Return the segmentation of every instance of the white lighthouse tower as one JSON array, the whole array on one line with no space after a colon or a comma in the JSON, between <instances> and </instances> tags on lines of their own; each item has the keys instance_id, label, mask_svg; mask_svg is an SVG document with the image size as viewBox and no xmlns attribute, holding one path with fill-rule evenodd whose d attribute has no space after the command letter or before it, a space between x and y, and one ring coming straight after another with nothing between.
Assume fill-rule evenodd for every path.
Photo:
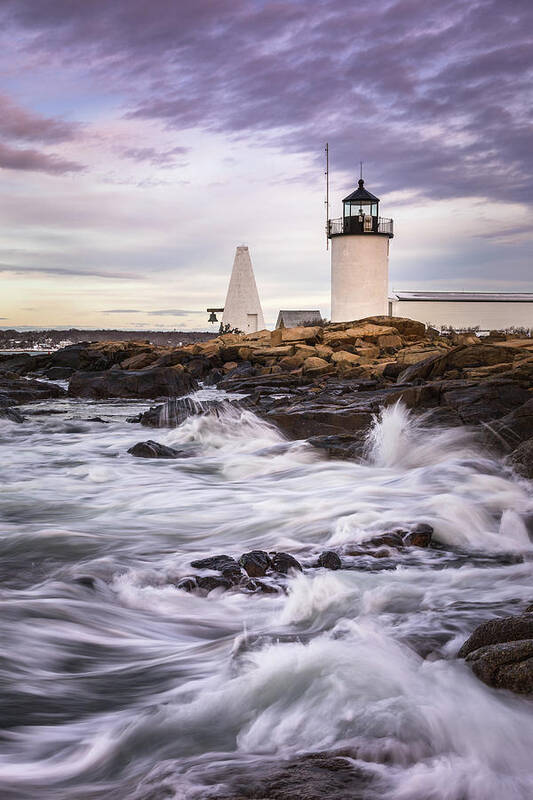
<instances>
[{"instance_id":1,"label":"white lighthouse tower","mask_svg":"<svg viewBox=\"0 0 533 800\"><path fill-rule=\"evenodd\" d=\"M364 181L361 177L355 190L343 200L343 215L340 219L328 220L328 237L331 241L331 322L343 322L388 313L388 271L389 243L393 235L393 220L379 217L379 199L364 187Z\"/></svg>"},{"instance_id":2,"label":"white lighthouse tower","mask_svg":"<svg viewBox=\"0 0 533 800\"><path fill-rule=\"evenodd\" d=\"M249 333L264 329L264 319L248 247L243 245L237 247L231 276L223 312L222 325L229 325L231 329L237 329L245 333Z\"/></svg>"}]
</instances>

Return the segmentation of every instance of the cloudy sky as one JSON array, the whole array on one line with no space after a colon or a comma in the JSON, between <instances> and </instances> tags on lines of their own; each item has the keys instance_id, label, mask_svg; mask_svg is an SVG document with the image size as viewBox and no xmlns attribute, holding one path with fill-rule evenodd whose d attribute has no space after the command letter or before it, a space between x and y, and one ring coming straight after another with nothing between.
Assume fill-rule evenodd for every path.
<instances>
[{"instance_id":1,"label":"cloudy sky","mask_svg":"<svg viewBox=\"0 0 533 800\"><path fill-rule=\"evenodd\" d=\"M375 0L371 3L331 0L0 0L0 325L66 325L141 328L206 328L205 307L223 303L236 244L249 244L267 322L273 323L279 308L317 307L329 315L329 259L324 240L324 142L330 142L332 217L340 214L340 199L354 188L362 159L367 187L382 199L382 213L395 219L396 236L391 245L391 289L533 290L532 260L533 140L532 134L533 4L530 0Z\"/></svg>"}]
</instances>

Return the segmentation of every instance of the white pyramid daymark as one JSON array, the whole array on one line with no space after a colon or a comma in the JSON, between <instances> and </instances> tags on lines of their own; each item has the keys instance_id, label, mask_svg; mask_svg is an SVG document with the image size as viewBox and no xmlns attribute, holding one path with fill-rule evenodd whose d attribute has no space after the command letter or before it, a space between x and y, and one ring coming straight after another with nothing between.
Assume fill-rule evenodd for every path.
<instances>
[{"instance_id":1,"label":"white pyramid daymark","mask_svg":"<svg viewBox=\"0 0 533 800\"><path fill-rule=\"evenodd\" d=\"M222 325L229 325L232 329L236 328L244 333L248 333L264 329L265 324L249 251L247 246L237 246L231 277L225 302Z\"/></svg>"}]
</instances>

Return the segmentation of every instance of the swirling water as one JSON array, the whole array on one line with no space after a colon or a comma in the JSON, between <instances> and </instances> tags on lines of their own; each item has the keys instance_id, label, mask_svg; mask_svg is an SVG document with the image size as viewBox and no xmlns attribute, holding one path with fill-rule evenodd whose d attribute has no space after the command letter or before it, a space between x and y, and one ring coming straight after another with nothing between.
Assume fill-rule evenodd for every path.
<instances>
[{"instance_id":1,"label":"swirling water","mask_svg":"<svg viewBox=\"0 0 533 800\"><path fill-rule=\"evenodd\" d=\"M375 778L368 797L402 800L524 800L533 796L533 720L531 701L483 686L454 654L479 621L519 611L533 600L531 546L526 527L533 509L529 485L479 451L465 430L427 430L399 406L387 410L373 428L366 463L329 460L303 442L290 442L250 412L228 409L219 415L191 416L178 429L150 431L124 421L143 405L65 400L35 406L23 426L0 420L0 635L0 796L6 800L154 800L163 796L195 800L223 790L231 775L304 753L347 747ZM175 581L191 572L191 559L221 552L236 556L249 549L286 550L308 564L325 548L340 548L378 533L420 522L431 523L443 548L408 551L391 564L387 559L344 559L353 570L310 569L288 578L286 594L248 595L235 590L201 597L178 589ZM132 458L126 449L149 436L189 452L189 457L173 461ZM108 422L86 421L97 415Z\"/></svg>"}]
</instances>

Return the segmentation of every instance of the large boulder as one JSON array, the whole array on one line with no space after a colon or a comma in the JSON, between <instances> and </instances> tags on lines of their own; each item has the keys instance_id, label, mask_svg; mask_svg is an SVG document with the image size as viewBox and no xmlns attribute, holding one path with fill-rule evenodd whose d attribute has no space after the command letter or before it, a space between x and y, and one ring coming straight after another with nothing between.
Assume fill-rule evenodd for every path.
<instances>
[{"instance_id":1,"label":"large boulder","mask_svg":"<svg viewBox=\"0 0 533 800\"><path fill-rule=\"evenodd\" d=\"M128 370L112 369L99 372L76 372L72 377L69 384L68 392L70 396L98 399L113 398L143 398L174 397L187 394L197 388L197 384L194 378L179 365L172 367L165 367L140 370Z\"/></svg>"},{"instance_id":2,"label":"large boulder","mask_svg":"<svg viewBox=\"0 0 533 800\"><path fill-rule=\"evenodd\" d=\"M533 639L528 639L496 644L477 649L468 655L466 659L476 676L486 684L495 688L501 688L518 693L533 694Z\"/></svg>"},{"instance_id":3,"label":"large boulder","mask_svg":"<svg viewBox=\"0 0 533 800\"><path fill-rule=\"evenodd\" d=\"M492 620L479 625L458 652L458 658L465 658L478 678L490 686L520 693L533 694L533 613L525 613L521 615Z\"/></svg>"},{"instance_id":4,"label":"large boulder","mask_svg":"<svg viewBox=\"0 0 533 800\"><path fill-rule=\"evenodd\" d=\"M528 639L533 639L533 613L525 613L517 616L510 616L487 621L479 625L461 647L458 653L458 658L464 658L479 648L491 645Z\"/></svg>"},{"instance_id":5,"label":"large boulder","mask_svg":"<svg viewBox=\"0 0 533 800\"><path fill-rule=\"evenodd\" d=\"M408 340L415 340L424 338L426 331L426 327L424 323L407 318L383 316L366 317L358 322L362 324L368 323L370 324L390 326L396 329L399 335Z\"/></svg>"},{"instance_id":6,"label":"large boulder","mask_svg":"<svg viewBox=\"0 0 533 800\"><path fill-rule=\"evenodd\" d=\"M441 376L446 372L452 370L461 370L467 368L489 366L505 363L511 365L520 352L517 348L507 347L481 343L483 344L459 345L440 355L433 355L422 361L406 368L398 377L398 382L408 382L416 380L423 380L434 379Z\"/></svg>"},{"instance_id":7,"label":"large boulder","mask_svg":"<svg viewBox=\"0 0 533 800\"><path fill-rule=\"evenodd\" d=\"M323 329L319 326L302 326L290 328L279 328L271 332L271 346L277 346L283 344L298 342L309 342L313 343L322 339Z\"/></svg>"}]
</instances>

